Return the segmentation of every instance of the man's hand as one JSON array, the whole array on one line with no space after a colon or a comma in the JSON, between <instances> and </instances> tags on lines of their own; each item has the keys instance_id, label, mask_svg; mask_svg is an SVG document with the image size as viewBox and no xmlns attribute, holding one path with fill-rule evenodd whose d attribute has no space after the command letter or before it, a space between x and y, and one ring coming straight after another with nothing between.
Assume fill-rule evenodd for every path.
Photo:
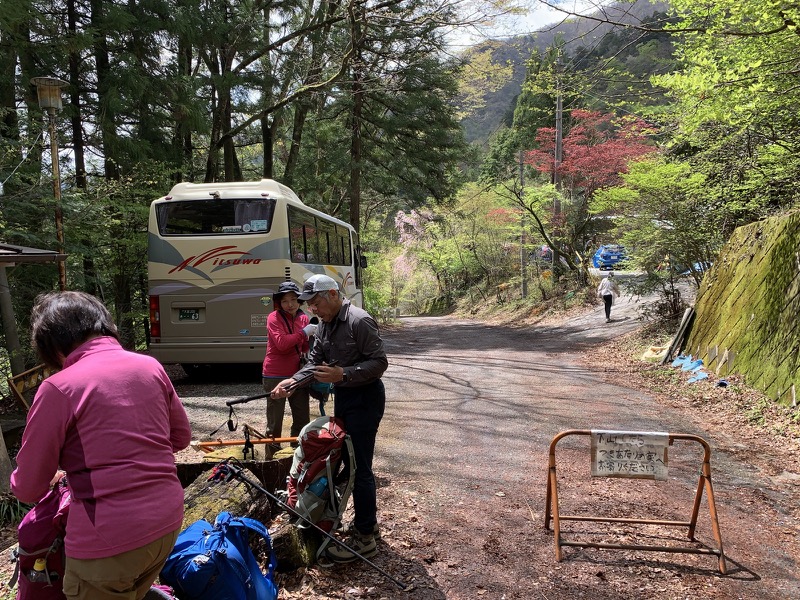
<instances>
[{"instance_id":1,"label":"man's hand","mask_svg":"<svg viewBox=\"0 0 800 600\"><path fill-rule=\"evenodd\" d=\"M344 372L343 368L339 366L332 366L325 363L314 367L314 378L318 381L324 383L337 383L342 381Z\"/></svg>"},{"instance_id":2,"label":"man's hand","mask_svg":"<svg viewBox=\"0 0 800 600\"><path fill-rule=\"evenodd\" d=\"M270 397L274 399L286 398L292 393L286 389L292 386L296 383L294 379L289 378L280 382L270 393Z\"/></svg>"}]
</instances>

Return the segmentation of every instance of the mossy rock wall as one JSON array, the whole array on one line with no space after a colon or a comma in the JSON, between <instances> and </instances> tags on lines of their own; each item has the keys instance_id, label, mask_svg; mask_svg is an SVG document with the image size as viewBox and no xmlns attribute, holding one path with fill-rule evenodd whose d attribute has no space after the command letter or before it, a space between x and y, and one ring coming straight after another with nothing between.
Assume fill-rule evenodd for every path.
<instances>
[{"instance_id":1,"label":"mossy rock wall","mask_svg":"<svg viewBox=\"0 0 800 600\"><path fill-rule=\"evenodd\" d=\"M706 366L713 371L718 366L711 357L715 348L719 355L717 363L726 350L736 355L732 362L725 365L720 375L733 372L743 375L748 384L764 391L768 396L784 404L796 402L796 392L800 378L800 211L785 216L768 219L737 229L721 253L719 259L703 279L695 306L696 316L684 351L703 359Z\"/></svg>"}]
</instances>

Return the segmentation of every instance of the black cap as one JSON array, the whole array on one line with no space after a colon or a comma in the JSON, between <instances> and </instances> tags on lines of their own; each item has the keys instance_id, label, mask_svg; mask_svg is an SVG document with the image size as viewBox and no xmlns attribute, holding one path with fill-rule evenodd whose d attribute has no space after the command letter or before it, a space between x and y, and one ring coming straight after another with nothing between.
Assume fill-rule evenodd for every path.
<instances>
[{"instance_id":1,"label":"black cap","mask_svg":"<svg viewBox=\"0 0 800 600\"><path fill-rule=\"evenodd\" d=\"M279 309L279 304L283 295L287 293L295 293L299 298L300 294L300 289L298 285L292 281L283 281L279 286L278 291L273 294L272 298L274 307ZM302 303L302 300L298 302Z\"/></svg>"}]
</instances>

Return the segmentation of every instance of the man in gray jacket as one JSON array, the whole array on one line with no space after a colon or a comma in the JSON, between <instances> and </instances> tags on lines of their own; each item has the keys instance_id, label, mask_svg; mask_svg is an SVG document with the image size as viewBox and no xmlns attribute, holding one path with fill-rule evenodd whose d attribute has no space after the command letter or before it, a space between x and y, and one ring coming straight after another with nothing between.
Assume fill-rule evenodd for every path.
<instances>
[{"instance_id":1,"label":"man in gray jacket","mask_svg":"<svg viewBox=\"0 0 800 600\"><path fill-rule=\"evenodd\" d=\"M377 515L376 486L372 468L376 436L385 409L385 390L381 378L388 365L387 359L376 321L365 311L353 305L341 295L336 281L325 275L314 275L307 280L299 297L321 321L316 332L317 340L311 351L309 363L289 379L280 382L273 392L273 397L285 397L287 387L311 373L317 381L335 384L334 413L343 423L352 440L356 469L353 493L354 510L353 533L347 545L366 558L377 553ZM336 562L349 562L356 559L357 555L335 544L327 549L327 557Z\"/></svg>"}]
</instances>

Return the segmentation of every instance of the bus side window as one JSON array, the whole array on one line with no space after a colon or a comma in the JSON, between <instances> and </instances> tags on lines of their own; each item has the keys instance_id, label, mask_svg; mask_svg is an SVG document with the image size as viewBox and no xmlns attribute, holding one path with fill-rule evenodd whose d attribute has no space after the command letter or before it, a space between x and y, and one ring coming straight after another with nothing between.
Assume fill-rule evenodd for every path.
<instances>
[{"instance_id":1,"label":"bus side window","mask_svg":"<svg viewBox=\"0 0 800 600\"><path fill-rule=\"evenodd\" d=\"M345 237L349 238L349 232L340 226L336 226L334 233L333 233L330 247L331 249L331 260L332 264L345 265L349 263L347 251L345 252L343 241Z\"/></svg>"},{"instance_id":2,"label":"bus side window","mask_svg":"<svg viewBox=\"0 0 800 600\"><path fill-rule=\"evenodd\" d=\"M330 246L331 238L334 238L335 225L322 219L317 218L318 232L318 247L319 253L317 261L323 264L336 264L331 255L333 252Z\"/></svg>"},{"instance_id":3,"label":"bus side window","mask_svg":"<svg viewBox=\"0 0 800 600\"><path fill-rule=\"evenodd\" d=\"M317 232L314 216L292 206L288 207L290 235L291 256L292 262L313 262L318 255Z\"/></svg>"}]
</instances>

